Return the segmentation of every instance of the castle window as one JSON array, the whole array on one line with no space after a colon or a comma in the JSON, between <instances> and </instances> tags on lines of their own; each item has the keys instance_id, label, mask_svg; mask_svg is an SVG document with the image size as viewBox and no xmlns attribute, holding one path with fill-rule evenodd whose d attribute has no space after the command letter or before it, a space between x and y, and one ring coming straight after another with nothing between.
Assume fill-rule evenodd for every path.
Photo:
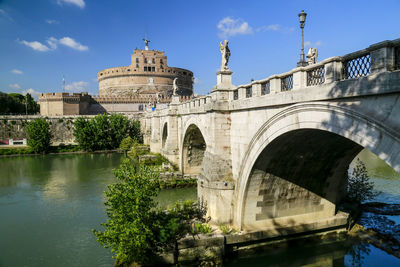
<instances>
[{"instance_id":1,"label":"castle window","mask_svg":"<svg viewBox=\"0 0 400 267\"><path fill-rule=\"evenodd\" d=\"M136 68L139 68L139 64L136 64Z\"/></svg>"},{"instance_id":2,"label":"castle window","mask_svg":"<svg viewBox=\"0 0 400 267\"><path fill-rule=\"evenodd\" d=\"M128 73L130 70L131 69L127 69Z\"/></svg>"},{"instance_id":3,"label":"castle window","mask_svg":"<svg viewBox=\"0 0 400 267\"><path fill-rule=\"evenodd\" d=\"M160 65L160 69L163 69L163 65L161 63Z\"/></svg>"},{"instance_id":4,"label":"castle window","mask_svg":"<svg viewBox=\"0 0 400 267\"><path fill-rule=\"evenodd\" d=\"M139 63L139 58L136 58L136 63Z\"/></svg>"},{"instance_id":5,"label":"castle window","mask_svg":"<svg viewBox=\"0 0 400 267\"><path fill-rule=\"evenodd\" d=\"M147 63L147 58L144 58L144 63Z\"/></svg>"},{"instance_id":6,"label":"castle window","mask_svg":"<svg viewBox=\"0 0 400 267\"><path fill-rule=\"evenodd\" d=\"M146 73L147 71L147 67L145 65L144 70Z\"/></svg>"},{"instance_id":7,"label":"castle window","mask_svg":"<svg viewBox=\"0 0 400 267\"><path fill-rule=\"evenodd\" d=\"M160 64L163 64L163 59L160 59Z\"/></svg>"},{"instance_id":8,"label":"castle window","mask_svg":"<svg viewBox=\"0 0 400 267\"><path fill-rule=\"evenodd\" d=\"M152 58L152 63L155 64L155 58Z\"/></svg>"},{"instance_id":9,"label":"castle window","mask_svg":"<svg viewBox=\"0 0 400 267\"><path fill-rule=\"evenodd\" d=\"M138 108L139 111L143 111L143 104L140 104Z\"/></svg>"},{"instance_id":10,"label":"castle window","mask_svg":"<svg viewBox=\"0 0 400 267\"><path fill-rule=\"evenodd\" d=\"M151 67L151 71L155 72L155 67Z\"/></svg>"},{"instance_id":11,"label":"castle window","mask_svg":"<svg viewBox=\"0 0 400 267\"><path fill-rule=\"evenodd\" d=\"M182 73L185 75L187 75L187 73L185 72Z\"/></svg>"},{"instance_id":12,"label":"castle window","mask_svg":"<svg viewBox=\"0 0 400 267\"><path fill-rule=\"evenodd\" d=\"M170 73L170 70L168 70L168 73Z\"/></svg>"}]
</instances>

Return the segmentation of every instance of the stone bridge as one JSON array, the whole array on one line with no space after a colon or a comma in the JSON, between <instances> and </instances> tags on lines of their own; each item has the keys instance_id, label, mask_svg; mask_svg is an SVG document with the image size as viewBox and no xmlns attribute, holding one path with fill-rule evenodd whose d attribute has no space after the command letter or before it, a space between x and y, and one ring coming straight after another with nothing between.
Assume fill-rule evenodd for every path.
<instances>
[{"instance_id":1,"label":"stone bridge","mask_svg":"<svg viewBox=\"0 0 400 267\"><path fill-rule=\"evenodd\" d=\"M209 95L182 102L174 98L168 108L147 112L142 122L146 143L150 144L151 150L162 154L178 165L183 173L198 174L198 194L207 204L209 214L215 223L228 223L246 231L271 230L280 233L289 228L298 231L322 229L345 224L347 219L346 215L338 211L337 205L346 193L346 174L349 164L363 148L367 148L399 172L400 162L400 39L374 44L363 50L342 56L329 58L315 64L296 68L288 72L239 86L232 86L230 71L217 72L217 84Z\"/></svg>"}]
</instances>

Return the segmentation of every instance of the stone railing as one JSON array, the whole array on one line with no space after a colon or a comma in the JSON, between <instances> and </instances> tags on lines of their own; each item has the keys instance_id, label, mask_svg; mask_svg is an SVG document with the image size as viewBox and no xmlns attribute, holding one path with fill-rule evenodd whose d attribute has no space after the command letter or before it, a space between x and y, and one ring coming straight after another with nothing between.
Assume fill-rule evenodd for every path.
<instances>
[{"instance_id":1,"label":"stone railing","mask_svg":"<svg viewBox=\"0 0 400 267\"><path fill-rule=\"evenodd\" d=\"M303 67L297 67L288 72L281 74L273 75L265 79L254 81L250 83L226 89L228 97L221 100L215 99L210 95L205 96L182 102L176 105L179 114L202 112L209 109L218 108L222 108L221 103L227 100L232 101L247 101L252 98L263 97L275 94L284 94L290 91L309 88L346 80L354 80L363 77L387 71L400 70L400 38L392 41L385 41L372 45L365 49L358 51L339 57L331 57L320 62Z\"/></svg>"},{"instance_id":2,"label":"stone railing","mask_svg":"<svg viewBox=\"0 0 400 267\"><path fill-rule=\"evenodd\" d=\"M296 68L286 73L271 76L265 79L251 82L250 84L241 85L234 88L230 94L230 99L235 101L248 98L300 89L343 80L354 79L385 71L391 71L400 69L400 38L392 41L386 41L372 45L365 49L339 57L332 57L311 65Z\"/></svg>"}]
</instances>

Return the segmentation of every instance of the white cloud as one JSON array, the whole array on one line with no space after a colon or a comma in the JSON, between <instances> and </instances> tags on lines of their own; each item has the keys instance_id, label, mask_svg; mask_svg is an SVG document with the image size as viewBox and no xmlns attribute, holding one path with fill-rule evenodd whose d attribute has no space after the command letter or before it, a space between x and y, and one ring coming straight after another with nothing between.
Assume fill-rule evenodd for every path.
<instances>
[{"instance_id":1,"label":"white cloud","mask_svg":"<svg viewBox=\"0 0 400 267\"><path fill-rule=\"evenodd\" d=\"M240 19L234 19L230 17L226 17L219 21L217 27L219 31L218 35L221 39L237 35L245 35L252 34L253 32L252 26L251 28L248 23L239 18Z\"/></svg>"},{"instance_id":2,"label":"white cloud","mask_svg":"<svg viewBox=\"0 0 400 267\"><path fill-rule=\"evenodd\" d=\"M17 83L13 84L9 84L9 87L15 89L20 89L21 88L19 84Z\"/></svg>"},{"instance_id":3,"label":"white cloud","mask_svg":"<svg viewBox=\"0 0 400 267\"><path fill-rule=\"evenodd\" d=\"M277 24L270 24L272 25L268 25L262 26L256 29L256 31L260 32L259 31L263 32L268 31L279 31L281 29L281 25Z\"/></svg>"},{"instance_id":4,"label":"white cloud","mask_svg":"<svg viewBox=\"0 0 400 267\"><path fill-rule=\"evenodd\" d=\"M28 42L28 41L23 40L19 42L37 51L44 52L51 50L45 45L37 41Z\"/></svg>"},{"instance_id":5,"label":"white cloud","mask_svg":"<svg viewBox=\"0 0 400 267\"><path fill-rule=\"evenodd\" d=\"M3 9L0 9L0 17L4 17L11 21L13 21L13 20L9 14Z\"/></svg>"},{"instance_id":6,"label":"white cloud","mask_svg":"<svg viewBox=\"0 0 400 267\"><path fill-rule=\"evenodd\" d=\"M28 88L30 89L24 90L23 89L22 94L25 95L28 93L36 100L38 99L38 94L39 96L40 92L38 92L31 88Z\"/></svg>"},{"instance_id":7,"label":"white cloud","mask_svg":"<svg viewBox=\"0 0 400 267\"><path fill-rule=\"evenodd\" d=\"M84 81L79 81L77 82L73 82L65 86L65 90L72 92L87 92L88 90L89 83Z\"/></svg>"},{"instance_id":8,"label":"white cloud","mask_svg":"<svg viewBox=\"0 0 400 267\"><path fill-rule=\"evenodd\" d=\"M195 77L193 79L193 83L196 84L201 84L201 80L199 78Z\"/></svg>"},{"instance_id":9,"label":"white cloud","mask_svg":"<svg viewBox=\"0 0 400 267\"><path fill-rule=\"evenodd\" d=\"M272 31L286 33L290 33L294 31L294 29L292 26L291 28L283 26L279 24L272 24L270 25L266 25L256 28L255 32L263 32Z\"/></svg>"},{"instance_id":10,"label":"white cloud","mask_svg":"<svg viewBox=\"0 0 400 267\"><path fill-rule=\"evenodd\" d=\"M304 44L305 47L314 47L314 48L318 47L322 45L322 42L320 41L318 41L314 43L309 41L305 41Z\"/></svg>"},{"instance_id":11,"label":"white cloud","mask_svg":"<svg viewBox=\"0 0 400 267\"><path fill-rule=\"evenodd\" d=\"M75 5L81 8L82 10L85 6L85 4L84 0L57 0L57 2L59 5L68 4Z\"/></svg>"},{"instance_id":12,"label":"white cloud","mask_svg":"<svg viewBox=\"0 0 400 267\"><path fill-rule=\"evenodd\" d=\"M12 69L11 72L14 74L18 74L19 75L24 73L20 70L16 69Z\"/></svg>"},{"instance_id":13,"label":"white cloud","mask_svg":"<svg viewBox=\"0 0 400 267\"><path fill-rule=\"evenodd\" d=\"M54 38L55 37L51 37L46 40L47 45L37 41L30 42L23 40L18 42L32 48L33 50L44 52L57 49L59 43L65 46L66 46L79 51L87 51L89 48L86 46L81 44L73 39L69 37L64 37L60 39Z\"/></svg>"},{"instance_id":14,"label":"white cloud","mask_svg":"<svg viewBox=\"0 0 400 267\"><path fill-rule=\"evenodd\" d=\"M50 19L46 19L45 22L49 24L59 24L59 21Z\"/></svg>"},{"instance_id":15,"label":"white cloud","mask_svg":"<svg viewBox=\"0 0 400 267\"><path fill-rule=\"evenodd\" d=\"M52 37L51 37L46 40L48 41L46 41L49 47L54 50L55 48L56 50L58 41L56 38Z\"/></svg>"},{"instance_id":16,"label":"white cloud","mask_svg":"<svg viewBox=\"0 0 400 267\"><path fill-rule=\"evenodd\" d=\"M83 45L78 42L77 42L73 39L69 37L64 37L59 40L60 45L61 44L67 46L76 50L83 51L89 50L88 49L88 47Z\"/></svg>"}]
</instances>

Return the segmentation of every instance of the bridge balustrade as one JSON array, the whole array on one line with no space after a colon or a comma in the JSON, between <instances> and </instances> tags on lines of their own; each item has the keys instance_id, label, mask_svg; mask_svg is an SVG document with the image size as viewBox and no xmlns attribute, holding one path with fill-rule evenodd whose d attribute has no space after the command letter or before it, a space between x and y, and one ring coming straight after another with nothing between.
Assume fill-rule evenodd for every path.
<instances>
[{"instance_id":1,"label":"bridge balustrade","mask_svg":"<svg viewBox=\"0 0 400 267\"><path fill-rule=\"evenodd\" d=\"M351 58L345 58L344 62L343 63L343 79L350 79L362 77L371 74L371 56L369 52L363 52Z\"/></svg>"},{"instance_id":2,"label":"bridge balustrade","mask_svg":"<svg viewBox=\"0 0 400 267\"><path fill-rule=\"evenodd\" d=\"M307 86L313 86L323 84L325 81L325 66L321 66L307 71Z\"/></svg>"},{"instance_id":3,"label":"bridge balustrade","mask_svg":"<svg viewBox=\"0 0 400 267\"><path fill-rule=\"evenodd\" d=\"M293 89L293 74L286 76L282 78L281 79L281 91L289 91Z\"/></svg>"},{"instance_id":4,"label":"bridge balustrade","mask_svg":"<svg viewBox=\"0 0 400 267\"><path fill-rule=\"evenodd\" d=\"M246 98L248 98L252 97L253 93L252 90L252 86L248 86L250 87L246 87Z\"/></svg>"},{"instance_id":5,"label":"bridge balustrade","mask_svg":"<svg viewBox=\"0 0 400 267\"><path fill-rule=\"evenodd\" d=\"M233 98L234 100L238 100L239 98L239 93L238 89L237 89L233 91Z\"/></svg>"},{"instance_id":6,"label":"bridge balustrade","mask_svg":"<svg viewBox=\"0 0 400 267\"><path fill-rule=\"evenodd\" d=\"M268 82L261 83L261 95L265 95L270 93L270 81L266 81Z\"/></svg>"}]
</instances>

